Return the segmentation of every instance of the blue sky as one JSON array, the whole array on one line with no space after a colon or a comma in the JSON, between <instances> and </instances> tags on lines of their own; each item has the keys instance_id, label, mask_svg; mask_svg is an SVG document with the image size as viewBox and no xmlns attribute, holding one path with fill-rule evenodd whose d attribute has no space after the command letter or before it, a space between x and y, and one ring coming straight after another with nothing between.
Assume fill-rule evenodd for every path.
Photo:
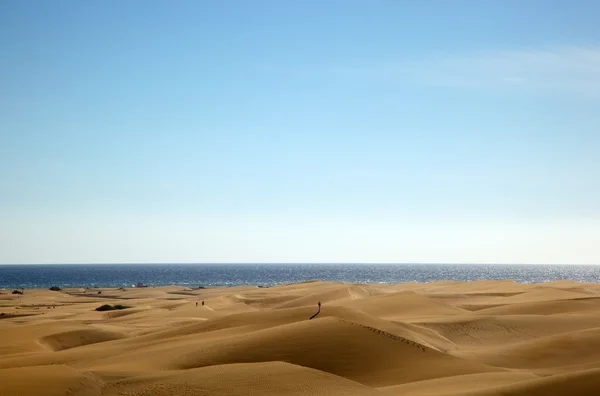
<instances>
[{"instance_id":1,"label":"blue sky","mask_svg":"<svg viewBox=\"0 0 600 396\"><path fill-rule=\"evenodd\" d=\"M0 6L0 263L209 262L433 262L492 263L600 263L600 29L600 3L593 1L251 1L103 1L3 1Z\"/></svg>"}]
</instances>

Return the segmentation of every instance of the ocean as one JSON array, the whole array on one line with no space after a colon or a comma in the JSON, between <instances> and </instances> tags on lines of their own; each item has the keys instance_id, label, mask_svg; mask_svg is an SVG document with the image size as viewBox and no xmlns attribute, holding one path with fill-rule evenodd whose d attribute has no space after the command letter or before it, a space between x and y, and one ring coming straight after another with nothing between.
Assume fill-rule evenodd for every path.
<instances>
[{"instance_id":1,"label":"ocean","mask_svg":"<svg viewBox=\"0 0 600 396\"><path fill-rule=\"evenodd\" d=\"M221 286L254 285L270 286L312 280L319 280L352 283L380 283L429 282L445 280L465 281L486 280L513 280L520 283L538 283L559 280L569 280L590 283L600 283L600 266L588 265L518 265L434 264L88 264L84 265L0 265L0 289L18 288L81 287L126 287L140 282L149 286L175 285L188 286Z\"/></svg>"}]
</instances>

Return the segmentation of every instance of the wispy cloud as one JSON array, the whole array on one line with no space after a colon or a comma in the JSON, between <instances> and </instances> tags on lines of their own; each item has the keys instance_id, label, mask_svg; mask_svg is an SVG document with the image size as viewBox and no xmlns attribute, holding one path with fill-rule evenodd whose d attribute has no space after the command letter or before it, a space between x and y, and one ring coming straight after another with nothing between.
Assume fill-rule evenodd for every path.
<instances>
[{"instance_id":1,"label":"wispy cloud","mask_svg":"<svg viewBox=\"0 0 600 396\"><path fill-rule=\"evenodd\" d=\"M381 78L386 81L407 82L433 86L490 89L510 89L529 90L538 92L582 94L600 97L600 47L563 47L537 50L519 50L482 52L473 54L430 57L428 59L392 62L366 67L338 69L340 73L356 77L360 75Z\"/></svg>"}]
</instances>

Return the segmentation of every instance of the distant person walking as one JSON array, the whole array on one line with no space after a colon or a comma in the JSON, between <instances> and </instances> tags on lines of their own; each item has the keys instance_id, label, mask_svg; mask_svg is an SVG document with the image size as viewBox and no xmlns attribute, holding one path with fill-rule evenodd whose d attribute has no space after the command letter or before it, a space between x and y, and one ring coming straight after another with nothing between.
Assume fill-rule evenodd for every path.
<instances>
[{"instance_id":1,"label":"distant person walking","mask_svg":"<svg viewBox=\"0 0 600 396\"><path fill-rule=\"evenodd\" d=\"M198 302L195 303L196 307L198 307Z\"/></svg>"},{"instance_id":2,"label":"distant person walking","mask_svg":"<svg viewBox=\"0 0 600 396\"><path fill-rule=\"evenodd\" d=\"M206 305L205 304L203 299L202 302L202 306Z\"/></svg>"},{"instance_id":3,"label":"distant person walking","mask_svg":"<svg viewBox=\"0 0 600 396\"><path fill-rule=\"evenodd\" d=\"M318 309L317 313L316 313L312 316L308 319L310 320L314 318L320 313L321 309L321 303L319 300L318 305Z\"/></svg>"}]
</instances>

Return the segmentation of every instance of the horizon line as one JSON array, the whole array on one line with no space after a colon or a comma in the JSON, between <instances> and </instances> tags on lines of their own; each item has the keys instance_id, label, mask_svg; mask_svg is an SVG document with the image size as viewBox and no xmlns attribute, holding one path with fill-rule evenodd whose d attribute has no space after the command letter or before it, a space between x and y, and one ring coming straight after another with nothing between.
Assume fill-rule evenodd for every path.
<instances>
[{"instance_id":1,"label":"horizon line","mask_svg":"<svg viewBox=\"0 0 600 396\"><path fill-rule=\"evenodd\" d=\"M466 262L316 262L291 262L286 262L113 262L97 262L75 263L0 263L0 266L27 266L31 265L42 266L75 265L554 265L558 266L562 265L567 266L573 265L584 266L600 266L600 263L513 263L488 263Z\"/></svg>"}]
</instances>

